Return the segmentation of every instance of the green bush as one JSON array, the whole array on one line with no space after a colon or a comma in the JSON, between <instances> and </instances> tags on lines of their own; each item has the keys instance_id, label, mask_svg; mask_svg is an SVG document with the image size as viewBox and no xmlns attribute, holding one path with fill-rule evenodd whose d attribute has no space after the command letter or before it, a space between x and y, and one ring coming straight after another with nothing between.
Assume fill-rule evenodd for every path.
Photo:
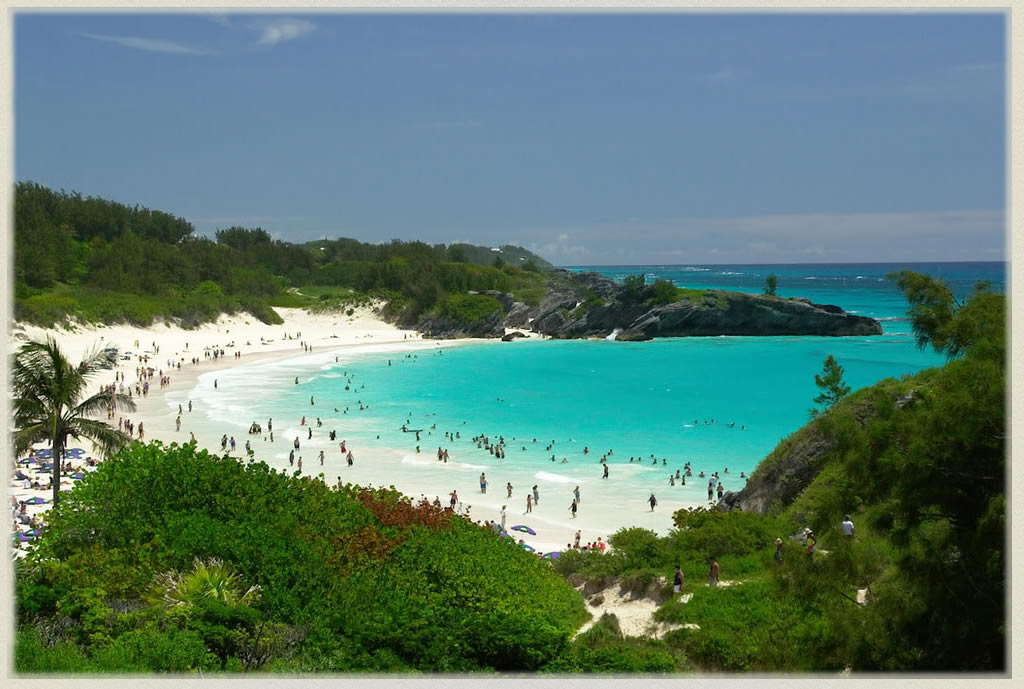
<instances>
[{"instance_id":1,"label":"green bush","mask_svg":"<svg viewBox=\"0 0 1024 689\"><path fill-rule=\"evenodd\" d=\"M22 631L63 618L70 624L66 637L106 671L183 671L200 665L230 671L248 666L255 631L265 625L276 637L268 667L345 671L412 669L437 671L538 670L565 651L570 635L587 616L581 597L544 562L472 523L429 506L415 505L393 491L327 486L319 481L283 475L261 463L245 464L174 445L131 446L106 463L53 510L50 526L34 553L18 568L17 605ZM210 603L189 610L160 612L149 604L157 574L188 569L194 558L223 558L247 584L261 585L258 606ZM213 665L200 654L196 640L217 659Z\"/></svg>"},{"instance_id":2,"label":"green bush","mask_svg":"<svg viewBox=\"0 0 1024 689\"><path fill-rule=\"evenodd\" d=\"M439 311L440 315L462 325L479 325L496 313L502 313L502 306L495 298L484 295L466 295L454 294L448 296Z\"/></svg>"}]
</instances>

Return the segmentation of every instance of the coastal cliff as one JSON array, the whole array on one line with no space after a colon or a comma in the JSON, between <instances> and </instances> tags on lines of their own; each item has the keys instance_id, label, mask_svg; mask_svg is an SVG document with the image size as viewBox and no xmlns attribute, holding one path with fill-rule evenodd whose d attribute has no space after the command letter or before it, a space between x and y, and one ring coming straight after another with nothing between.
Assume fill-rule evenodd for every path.
<instances>
[{"instance_id":1,"label":"coastal cliff","mask_svg":"<svg viewBox=\"0 0 1024 689\"><path fill-rule=\"evenodd\" d=\"M614 337L619 340L648 340L657 337L737 335L751 336L786 335L848 336L882 334L881 325L875 319L849 314L837 306L816 304L804 298L791 298L717 290L688 290L667 286L648 285L638 290L632 290L610 278L593 272L574 273L563 268L551 272L543 296L534 307L516 300L512 294L495 291L469 294L496 302L491 313L471 323L460 323L442 315L427 316L416 326L427 337L502 337L505 328L529 328L538 333L558 339Z\"/></svg>"}]
</instances>

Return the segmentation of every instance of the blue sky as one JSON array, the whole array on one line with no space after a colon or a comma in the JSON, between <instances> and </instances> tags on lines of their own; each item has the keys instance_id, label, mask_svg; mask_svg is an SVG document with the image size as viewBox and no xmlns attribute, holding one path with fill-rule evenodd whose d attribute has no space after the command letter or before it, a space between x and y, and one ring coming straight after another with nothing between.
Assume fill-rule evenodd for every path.
<instances>
[{"instance_id":1,"label":"blue sky","mask_svg":"<svg viewBox=\"0 0 1024 689\"><path fill-rule=\"evenodd\" d=\"M204 235L231 225L259 226L288 241L344 236L375 242L395 238L528 246L557 264L590 264L994 260L1005 258L1005 20L1002 14L718 14L682 12L662 15L125 14L17 13L14 21L16 178L168 211L186 218Z\"/></svg>"}]
</instances>

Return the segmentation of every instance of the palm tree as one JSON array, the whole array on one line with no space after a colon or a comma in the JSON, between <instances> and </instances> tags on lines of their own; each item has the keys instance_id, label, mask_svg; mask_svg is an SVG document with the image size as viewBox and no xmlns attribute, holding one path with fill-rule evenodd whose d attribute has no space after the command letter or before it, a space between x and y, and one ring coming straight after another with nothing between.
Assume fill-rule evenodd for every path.
<instances>
[{"instance_id":1,"label":"palm tree","mask_svg":"<svg viewBox=\"0 0 1024 689\"><path fill-rule=\"evenodd\" d=\"M65 358L54 338L48 337L46 342L31 341L21 346L15 356L12 375L14 396L15 450L20 455L36 443L49 441L52 445L53 479L53 504L58 504L60 488L60 474L69 436L75 439L85 438L93 442L103 457L108 455L128 442L128 436L102 421L92 418L112 407L116 410L135 410L135 404L128 396L114 392L99 392L82 401L88 378L100 371L114 367L116 351L91 351L76 368Z\"/></svg>"}]
</instances>

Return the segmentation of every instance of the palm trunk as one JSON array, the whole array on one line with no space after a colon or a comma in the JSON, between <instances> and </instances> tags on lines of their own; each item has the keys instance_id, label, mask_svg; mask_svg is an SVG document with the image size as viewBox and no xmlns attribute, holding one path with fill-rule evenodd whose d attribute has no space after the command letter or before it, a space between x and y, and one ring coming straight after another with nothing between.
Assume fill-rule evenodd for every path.
<instances>
[{"instance_id":1,"label":"palm trunk","mask_svg":"<svg viewBox=\"0 0 1024 689\"><path fill-rule=\"evenodd\" d=\"M54 438L52 445L53 453L52 452L53 460L53 494L52 503L55 508L59 500L61 471L61 466L63 462L64 448L64 439L58 433Z\"/></svg>"}]
</instances>

